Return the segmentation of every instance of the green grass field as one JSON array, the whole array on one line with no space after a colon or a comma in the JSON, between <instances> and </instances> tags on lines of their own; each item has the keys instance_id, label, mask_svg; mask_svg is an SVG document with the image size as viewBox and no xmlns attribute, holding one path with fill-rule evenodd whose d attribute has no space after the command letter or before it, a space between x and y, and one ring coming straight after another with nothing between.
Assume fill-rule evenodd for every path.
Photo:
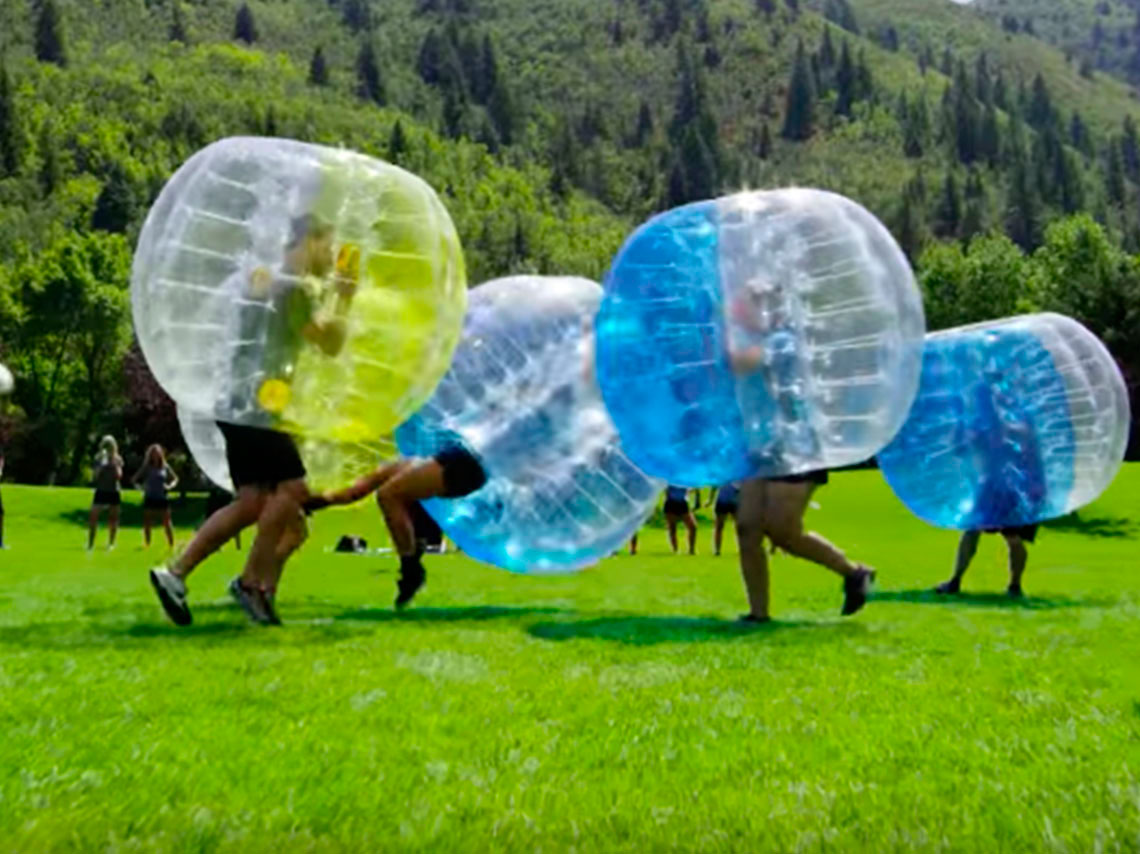
<instances>
[{"instance_id":1,"label":"green grass field","mask_svg":"<svg viewBox=\"0 0 1140 854\"><path fill-rule=\"evenodd\" d=\"M960 600L944 603L925 591L949 573L956 536L924 527L905 512L875 473L841 474L819 495L808 522L880 570L877 597L855 619L840 619L839 583L819 568L776 557L774 625L746 630L732 621L745 605L734 557L712 558L704 522L698 559L670 556L661 530L644 531L641 556L611 558L595 571L555 580L512 576L457 557L428 557L429 586L406 616L392 614L393 559L329 553L336 534L360 533L376 545L381 529L375 512L325 513L284 579L281 629L250 627L223 593L243 554L230 549L202 568L190 584L196 624L182 631L165 622L144 575L160 553L140 551L141 532L128 526L115 552L83 551L87 491L3 487L10 550L0 553L0 851L459 851L1140 850L1140 524L1140 466L1132 466L1098 504L1043 532L1032 550L1024 603L1007 602L1001 540L987 537Z\"/></svg>"}]
</instances>

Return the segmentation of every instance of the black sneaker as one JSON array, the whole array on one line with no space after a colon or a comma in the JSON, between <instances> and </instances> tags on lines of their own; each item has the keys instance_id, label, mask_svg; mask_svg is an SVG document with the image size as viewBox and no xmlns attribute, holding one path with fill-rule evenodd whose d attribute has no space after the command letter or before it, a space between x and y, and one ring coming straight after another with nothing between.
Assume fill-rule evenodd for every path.
<instances>
[{"instance_id":1,"label":"black sneaker","mask_svg":"<svg viewBox=\"0 0 1140 854\"><path fill-rule=\"evenodd\" d=\"M875 574L870 569L860 568L844 579L844 591L845 599L841 614L845 616L850 616L861 610L866 603Z\"/></svg>"},{"instance_id":2,"label":"black sneaker","mask_svg":"<svg viewBox=\"0 0 1140 854\"><path fill-rule=\"evenodd\" d=\"M236 577L229 583L228 590L235 601L243 610L251 621L262 624L267 623L268 619L263 603L263 598L259 590L247 588L242 583L240 577Z\"/></svg>"},{"instance_id":3,"label":"black sneaker","mask_svg":"<svg viewBox=\"0 0 1140 854\"><path fill-rule=\"evenodd\" d=\"M749 613L742 615L738 618L738 622L746 624L764 624L772 622L770 616L765 616L763 617Z\"/></svg>"},{"instance_id":4,"label":"black sneaker","mask_svg":"<svg viewBox=\"0 0 1140 854\"><path fill-rule=\"evenodd\" d=\"M275 593L269 593L264 591L260 591L260 602L265 615L264 624L274 626L281 626L282 622L279 617L275 609Z\"/></svg>"},{"instance_id":5,"label":"black sneaker","mask_svg":"<svg viewBox=\"0 0 1140 854\"><path fill-rule=\"evenodd\" d=\"M423 566L418 561L401 561L401 573L398 583L398 595L395 601L396 609L402 609L411 603L417 593L423 586L426 580L426 572Z\"/></svg>"},{"instance_id":6,"label":"black sneaker","mask_svg":"<svg viewBox=\"0 0 1140 854\"><path fill-rule=\"evenodd\" d=\"M937 594L944 595L957 595L960 591L960 580L953 578L937 586L934 590Z\"/></svg>"},{"instance_id":7,"label":"black sneaker","mask_svg":"<svg viewBox=\"0 0 1140 854\"><path fill-rule=\"evenodd\" d=\"M1024 594L1020 584L1011 584L1007 589L1007 594L1010 598L1017 599L1024 598Z\"/></svg>"},{"instance_id":8,"label":"black sneaker","mask_svg":"<svg viewBox=\"0 0 1140 854\"><path fill-rule=\"evenodd\" d=\"M168 618L178 626L189 626L192 622L192 616L186 600L187 592L184 581L164 567L150 570L149 576L151 583Z\"/></svg>"}]
</instances>

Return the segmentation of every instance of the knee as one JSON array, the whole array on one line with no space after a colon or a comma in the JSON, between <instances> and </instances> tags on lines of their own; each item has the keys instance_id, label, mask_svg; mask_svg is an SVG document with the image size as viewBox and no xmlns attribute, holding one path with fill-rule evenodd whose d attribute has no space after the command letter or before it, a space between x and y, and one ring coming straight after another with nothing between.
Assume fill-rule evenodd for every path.
<instances>
[{"instance_id":1,"label":"knee","mask_svg":"<svg viewBox=\"0 0 1140 854\"><path fill-rule=\"evenodd\" d=\"M767 532L768 536L776 547L787 550L789 546L798 540L802 533L802 526L789 524L783 524L770 526Z\"/></svg>"},{"instance_id":2,"label":"knee","mask_svg":"<svg viewBox=\"0 0 1140 854\"><path fill-rule=\"evenodd\" d=\"M746 521L737 524L736 529L738 541L742 549L752 549L761 547L765 533L764 525L758 521Z\"/></svg>"}]
</instances>

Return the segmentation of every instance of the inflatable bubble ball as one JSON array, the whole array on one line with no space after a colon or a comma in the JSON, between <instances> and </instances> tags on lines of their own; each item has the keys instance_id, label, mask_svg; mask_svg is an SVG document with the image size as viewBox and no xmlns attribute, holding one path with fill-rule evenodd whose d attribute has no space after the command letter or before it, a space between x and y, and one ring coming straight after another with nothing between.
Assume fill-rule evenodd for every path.
<instances>
[{"instance_id":1,"label":"inflatable bubble ball","mask_svg":"<svg viewBox=\"0 0 1140 854\"><path fill-rule=\"evenodd\" d=\"M449 364L465 311L466 285L461 248L452 221L435 193L419 178L389 164L352 152L281 139L231 138L212 144L191 157L167 183L146 218L135 255L132 278L132 305L136 332L151 370L168 393L185 408L232 423L276 428L333 441L368 441L383 436L426 401Z\"/></svg>"},{"instance_id":2,"label":"inflatable bubble ball","mask_svg":"<svg viewBox=\"0 0 1140 854\"><path fill-rule=\"evenodd\" d=\"M628 458L604 406L594 378L592 322L601 299L601 287L586 279L523 276L494 280L472 290L464 334L451 368L426 406L395 433L401 454L425 457L456 443L478 456L489 479L483 488L462 499L434 499L423 503L430 514L467 555L518 573L562 573L591 565L621 547L651 513L663 484L644 475Z\"/></svg>"},{"instance_id":3,"label":"inflatable bubble ball","mask_svg":"<svg viewBox=\"0 0 1140 854\"><path fill-rule=\"evenodd\" d=\"M926 336L920 391L901 432L877 459L892 490L917 516L937 526L966 530L988 530L1032 524L1067 514L1095 500L1113 480L1123 461L1130 425L1129 402L1124 377L1104 345L1080 323L1056 314L1036 314L942 331Z\"/></svg>"},{"instance_id":4,"label":"inflatable bubble ball","mask_svg":"<svg viewBox=\"0 0 1140 854\"><path fill-rule=\"evenodd\" d=\"M856 463L874 455L899 429L917 388L924 319L920 293L905 256L882 224L863 208L844 197L807 188L743 193L685 206L658 215L639 228L620 249L604 281L605 295L597 321L598 377L602 394L631 460L649 474L679 485L700 486L755 476L780 476Z\"/></svg>"}]
</instances>

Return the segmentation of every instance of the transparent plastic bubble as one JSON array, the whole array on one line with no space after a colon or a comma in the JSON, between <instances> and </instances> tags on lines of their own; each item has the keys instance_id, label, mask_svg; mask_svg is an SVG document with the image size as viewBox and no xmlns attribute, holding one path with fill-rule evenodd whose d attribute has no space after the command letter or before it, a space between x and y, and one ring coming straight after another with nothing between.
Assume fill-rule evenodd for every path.
<instances>
[{"instance_id":1,"label":"transparent plastic bubble","mask_svg":"<svg viewBox=\"0 0 1140 854\"><path fill-rule=\"evenodd\" d=\"M548 573L569 571L591 565L623 545L652 512L663 484L644 475L627 457L601 399L594 375L592 322L602 295L599 285L586 279L521 276L491 281L473 290L464 334L451 368L430 402L395 434L402 454L428 456L450 444L462 444L479 458L489 478L485 486L464 499L425 501L425 508L467 555L515 572Z\"/></svg>"},{"instance_id":2,"label":"transparent plastic bubble","mask_svg":"<svg viewBox=\"0 0 1140 854\"><path fill-rule=\"evenodd\" d=\"M279 139L230 137L197 152L171 178L150 211L138 242L132 277L132 303L136 332L151 370L168 393L185 408L232 423L276 428L336 441L367 441L385 435L426 400L449 364L465 311L466 285L461 248L451 220L432 188L411 173L357 153Z\"/></svg>"},{"instance_id":3,"label":"transparent plastic bubble","mask_svg":"<svg viewBox=\"0 0 1140 854\"><path fill-rule=\"evenodd\" d=\"M319 492L346 487L384 462L396 457L395 443L389 438L369 442L353 443L330 442L306 437L293 437L307 473L306 480L311 492ZM183 438L192 457L199 468L214 484L229 492L234 492L226 455L225 440L214 419L177 406L177 417Z\"/></svg>"},{"instance_id":4,"label":"transparent plastic bubble","mask_svg":"<svg viewBox=\"0 0 1140 854\"><path fill-rule=\"evenodd\" d=\"M597 322L599 383L606 403L632 460L649 474L681 485L698 486L753 476L778 476L857 463L874 455L899 430L917 388L924 322L920 292L905 257L886 229L866 209L838 195L806 188L744 193L681 207L653 218L634 233L616 256L604 283L605 295Z\"/></svg>"},{"instance_id":5,"label":"transparent plastic bubble","mask_svg":"<svg viewBox=\"0 0 1140 854\"><path fill-rule=\"evenodd\" d=\"M7 395L13 391L15 383L13 375L5 365L0 364L0 395Z\"/></svg>"},{"instance_id":6,"label":"transparent plastic bubble","mask_svg":"<svg viewBox=\"0 0 1140 854\"><path fill-rule=\"evenodd\" d=\"M947 330L927 335L920 390L910 414L898 436L878 457L884 475L898 497L919 517L935 525L964 530L992 529L1032 524L1066 514L1095 500L1113 480L1123 461L1130 425L1129 402L1124 377L1104 345L1080 323L1056 314L1036 314Z\"/></svg>"}]
</instances>

